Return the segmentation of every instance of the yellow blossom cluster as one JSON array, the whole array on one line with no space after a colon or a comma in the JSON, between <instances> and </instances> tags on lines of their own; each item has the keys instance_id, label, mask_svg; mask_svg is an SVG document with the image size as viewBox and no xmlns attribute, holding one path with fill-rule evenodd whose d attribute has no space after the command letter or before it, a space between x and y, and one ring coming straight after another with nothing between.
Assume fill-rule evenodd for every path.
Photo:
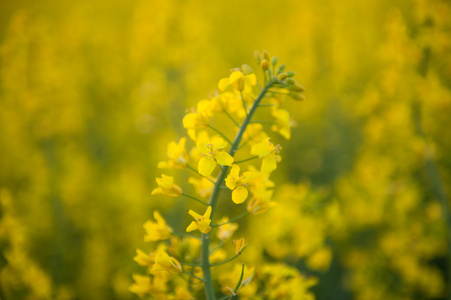
<instances>
[{"instance_id":1,"label":"yellow blossom cluster","mask_svg":"<svg viewBox=\"0 0 451 300\"><path fill-rule=\"evenodd\" d=\"M187 147L189 143L185 136L177 142L170 142L167 148L168 161L159 162L158 167L164 169L184 169L196 174L187 181L194 186L196 197L187 193L175 182L174 177L164 174L156 180L157 186L152 193L176 198L182 196L204 205L205 210L200 213L190 209L188 213L194 220L187 226L185 231L196 235L176 234L159 213L154 211L154 220L143 224L146 231L145 241L156 242L155 251L148 253L138 250L134 261L148 268L149 276L134 275L135 283L129 289L140 297L147 295L163 299L191 299L203 297L209 300L221 298L229 299L238 294L244 299L314 299L308 290L312 283L299 274L297 270L285 265L260 264L265 261L256 262L261 266L253 268L238 264L226 267L248 248L252 248L243 237L233 240L235 251L228 259L229 240L240 227L236 221L249 214L258 214L273 206L272 195L274 184L269 178L281 160L281 146L273 143L265 131L266 120L258 120L257 116L274 117L267 127L289 140L293 123L290 119L289 113L281 107L286 98L302 99L303 87L294 80L294 72L284 72L285 64L277 67L278 57L270 58L265 50L262 54L256 52L256 57L263 73L264 85L258 84L256 75L248 64L232 70L229 76L219 81L218 88L210 99L199 101L196 108L189 111L183 119L183 125L193 145L188 155ZM231 203L238 205L247 202L240 215L232 218L219 211L224 216L215 223L215 214L223 187L231 191L222 198L229 198ZM217 230L218 241L213 240L212 230ZM218 121L221 117L227 119L228 125ZM257 110L267 110L262 114L256 114ZM274 285L269 292L265 285ZM214 267L220 267L220 271L215 271ZM176 293L183 293L183 298Z\"/></svg>"},{"instance_id":2,"label":"yellow blossom cluster","mask_svg":"<svg viewBox=\"0 0 451 300\"><path fill-rule=\"evenodd\" d=\"M84 1L0 1L0 299L137 299L137 294L149 299L205 299L204 274L201 264L203 235L209 236L211 275L216 296L243 299L309 299L313 292L318 299L448 299L451 293L451 222L451 137L451 2L442 0L316 1L178 1L174 0ZM273 66L271 57L250 64L226 71L245 59L256 44L282 56L296 72L296 80L309 88L304 103L286 99L303 100L303 87L293 82L293 74L280 65ZM262 71L291 85L269 89L245 130L235 155L230 154L233 141L265 82ZM210 204L218 177L226 168L216 207ZM130 258L137 249L135 262Z\"/></svg>"}]
</instances>

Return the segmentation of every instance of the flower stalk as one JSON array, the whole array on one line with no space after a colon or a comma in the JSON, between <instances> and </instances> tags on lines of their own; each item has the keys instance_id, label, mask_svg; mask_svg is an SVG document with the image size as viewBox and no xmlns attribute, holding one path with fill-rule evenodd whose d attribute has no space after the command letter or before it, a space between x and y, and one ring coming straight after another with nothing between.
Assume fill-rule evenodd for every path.
<instances>
[{"instance_id":1,"label":"flower stalk","mask_svg":"<svg viewBox=\"0 0 451 300\"><path fill-rule=\"evenodd\" d=\"M154 252L146 253L138 249L135 259L140 265L148 267L149 274L155 278L134 276L138 279L130 290L141 296L147 293L154 297L158 296L155 291L169 287L169 281L180 274L185 274L199 280L189 280L187 286L174 284L173 290L167 293L174 298L174 293L190 299L203 288L206 300L216 300L216 296L224 296L215 290L218 282L222 287L220 291L229 290L233 293L228 298L238 295L239 290L250 282L253 275L251 269L247 269L251 275L243 282L244 264L241 269L241 275L233 274L231 279L234 283L240 277L234 290L221 274L212 274L212 267L223 265L233 261L242 254L247 245L244 238L235 239L235 254L227 256L223 247L240 225L232 222L239 220L249 214L261 213L272 206L271 197L274 184L269 178L271 172L277 168L277 164L281 159L279 155L280 146L272 144L261 123L273 124L271 130L277 132L286 139L290 138L291 125L288 111L279 108L286 95L278 95L276 99L266 97L274 91L286 85L284 81L286 77L276 76L274 69L277 59L271 60L272 68L268 63L269 55L264 51L260 64L263 70L265 81L263 88L258 85L256 76L251 68L246 65L231 70L230 76L219 81L218 91L213 98L199 101L196 108L189 109L182 122L194 146L189 153L186 148L187 137L183 137L177 142L169 142L167 150L168 160L159 163L158 167L164 169L187 169L201 177L190 177L188 183L192 184L198 197L182 190L173 176L163 174L155 180L158 186L152 192L153 196L158 194L175 198L184 196L204 205L202 211L189 209L188 213L193 219L186 229L187 233L199 231L201 236L175 234L158 212L154 213L155 221L148 221L144 226L147 232L144 241L157 242ZM231 191L231 203L240 204L248 200L245 212L229 220L228 216L224 216L220 221L213 222L222 188ZM221 129L221 122L213 123L212 118L218 114L224 114L237 126L233 143ZM270 112L276 122L256 121L252 120L258 107L268 107L275 106ZM246 158L238 161L234 159L235 153L246 145L250 146ZM264 98L274 103L266 105L261 103ZM153 288L154 280L163 287ZM259 87L257 97L252 93ZM211 174L217 174L214 180ZM213 241L215 246L211 247ZM290 86L294 87L294 82Z\"/></svg>"},{"instance_id":2,"label":"flower stalk","mask_svg":"<svg viewBox=\"0 0 451 300\"><path fill-rule=\"evenodd\" d=\"M201 267L204 275L206 300L216 300L215 296L210 269L211 265L209 259L210 250L209 249L211 238L210 239L211 233L207 233L202 235L201 255L202 259ZM244 133L254 114L260 104L261 101L264 97L268 89L274 84L271 80L261 91L242 124L235 138L229 151L229 155L233 157L238 148ZM228 172L229 166L222 166L222 169L217 180L208 204L212 207L212 209L210 218L213 219L220 193L220 186L224 184L225 178Z\"/></svg>"}]
</instances>

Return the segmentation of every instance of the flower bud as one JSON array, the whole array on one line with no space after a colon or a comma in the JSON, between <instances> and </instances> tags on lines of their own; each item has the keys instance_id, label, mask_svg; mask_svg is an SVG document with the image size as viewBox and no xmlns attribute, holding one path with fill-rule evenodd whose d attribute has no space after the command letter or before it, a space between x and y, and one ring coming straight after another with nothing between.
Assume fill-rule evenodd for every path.
<instances>
[{"instance_id":1,"label":"flower bud","mask_svg":"<svg viewBox=\"0 0 451 300\"><path fill-rule=\"evenodd\" d=\"M260 64L262 68L264 71L268 70L269 66L269 61L267 59L263 59Z\"/></svg>"},{"instance_id":2,"label":"flower bud","mask_svg":"<svg viewBox=\"0 0 451 300\"><path fill-rule=\"evenodd\" d=\"M269 61L269 57L270 58L268 53L265 49L265 51L263 51L262 55L263 59L265 59Z\"/></svg>"},{"instance_id":3,"label":"flower bud","mask_svg":"<svg viewBox=\"0 0 451 300\"><path fill-rule=\"evenodd\" d=\"M253 69L248 65L247 64L243 64L241 67L242 72L246 75L253 73L254 73Z\"/></svg>"},{"instance_id":4,"label":"flower bud","mask_svg":"<svg viewBox=\"0 0 451 300\"><path fill-rule=\"evenodd\" d=\"M276 56L275 56L271 59L271 63L274 67L276 65L278 61L278 57Z\"/></svg>"},{"instance_id":5,"label":"flower bud","mask_svg":"<svg viewBox=\"0 0 451 300\"><path fill-rule=\"evenodd\" d=\"M260 63L262 59L262 58L261 54L257 51L256 52L255 50L254 55L258 63Z\"/></svg>"},{"instance_id":6,"label":"flower bud","mask_svg":"<svg viewBox=\"0 0 451 300\"><path fill-rule=\"evenodd\" d=\"M283 73L281 72L284 72L286 65L285 64L282 64L278 67L277 74Z\"/></svg>"},{"instance_id":7,"label":"flower bud","mask_svg":"<svg viewBox=\"0 0 451 300\"><path fill-rule=\"evenodd\" d=\"M293 77L295 74L296 73L292 71L288 71L287 73L288 77Z\"/></svg>"},{"instance_id":8,"label":"flower bud","mask_svg":"<svg viewBox=\"0 0 451 300\"><path fill-rule=\"evenodd\" d=\"M295 83L294 85L289 88L292 90L298 92L302 92L306 89L303 86L298 83Z\"/></svg>"},{"instance_id":9,"label":"flower bud","mask_svg":"<svg viewBox=\"0 0 451 300\"><path fill-rule=\"evenodd\" d=\"M286 81L286 83L291 85L296 83L295 79L292 78L288 78ZM287 75L289 77L288 72Z\"/></svg>"},{"instance_id":10,"label":"flower bud","mask_svg":"<svg viewBox=\"0 0 451 300\"><path fill-rule=\"evenodd\" d=\"M300 93L292 93L291 95L293 99L301 101L301 100L305 100L305 97Z\"/></svg>"},{"instance_id":11,"label":"flower bud","mask_svg":"<svg viewBox=\"0 0 451 300\"><path fill-rule=\"evenodd\" d=\"M277 76L278 80L282 81L288 78L287 74L286 73L282 73Z\"/></svg>"}]
</instances>

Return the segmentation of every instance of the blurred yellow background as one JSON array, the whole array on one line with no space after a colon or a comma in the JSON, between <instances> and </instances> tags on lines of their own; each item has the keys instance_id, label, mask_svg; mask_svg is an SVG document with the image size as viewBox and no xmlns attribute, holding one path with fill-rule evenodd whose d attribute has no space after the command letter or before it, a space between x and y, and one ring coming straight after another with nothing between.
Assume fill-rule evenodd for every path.
<instances>
[{"instance_id":1,"label":"blurred yellow background","mask_svg":"<svg viewBox=\"0 0 451 300\"><path fill-rule=\"evenodd\" d=\"M451 186L451 4L442 0L395 1L295 1L152 1L22 1L3 1L0 5L0 245L0 299L136 299L128 290L132 281L131 274L139 270L132 258L143 243L143 224L155 209L162 210L174 227L182 230L188 221L187 204L150 195L160 171L156 168L157 162L164 159L167 143L185 134L181 121L186 110L215 90L219 79L228 76L230 69L246 63L255 68L254 50L266 50L296 72L297 81L306 87L306 102L289 104L289 111L298 124L290 141L281 140L283 159L273 178L280 187L281 206L300 213L279 220L273 234L280 237L279 244L271 238L261 242L270 257L290 262L303 272L317 276L320 282L313 289L318 299L445 299L450 292L450 227L449 196ZM249 232L263 229L269 215L250 220ZM305 245L320 236L317 249Z\"/></svg>"}]
</instances>

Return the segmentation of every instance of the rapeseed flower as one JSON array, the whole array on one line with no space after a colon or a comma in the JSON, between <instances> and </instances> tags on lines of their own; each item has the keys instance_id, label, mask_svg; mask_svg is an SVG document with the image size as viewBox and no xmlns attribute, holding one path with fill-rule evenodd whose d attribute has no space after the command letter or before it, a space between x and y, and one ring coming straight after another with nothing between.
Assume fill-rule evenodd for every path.
<instances>
[{"instance_id":1,"label":"rapeseed flower","mask_svg":"<svg viewBox=\"0 0 451 300\"><path fill-rule=\"evenodd\" d=\"M217 222L213 222L213 212L218 206L221 190L225 187L231 190L231 201L240 205L250 197L245 210L231 220L236 221L250 213L258 214L273 206L272 198L274 183L269 179L270 173L276 169L281 159L279 155L280 146L272 144L262 124L265 120L252 120L256 110L262 107L271 107L272 117L275 121L271 129L289 140L292 124L288 111L281 108L285 98L293 93L299 93L301 89L297 85L290 72L283 73L285 66L280 66L276 72L277 57L270 58L266 51L259 61L264 73L264 85L259 87L260 91L258 95L253 95L253 90L257 91L257 81L252 69L247 65L231 70L230 76L219 81L218 88L207 100L199 101L196 108L187 113L183 119L183 125L195 145L188 154L186 148L187 138L183 137L177 142L173 141L168 144L167 153L168 160L159 163L157 167L173 169L186 169L195 173L188 181L200 198L187 194L175 183L173 177L162 174L161 178L156 179L158 186L151 193L177 197L181 195L208 207L203 215L192 210L188 212L194 219L186 229L186 233L198 230L202 233L201 237L189 234L173 235L172 230L158 212L154 212L154 221L147 221L144 225L146 232L145 241L166 241L156 245L157 250L148 254L138 249L135 259L138 264L146 266L152 277L143 277L130 289L141 297L147 294L156 299L188 300L200 296L199 289L204 289L203 295L209 300L216 299L217 293L212 282L220 282L223 297L239 295L240 299L257 299L262 295L266 297L266 290L259 290L260 284L266 279L260 278L260 282L250 282L254 276L254 270L239 264L232 271L212 272L211 267L224 265L232 261L242 254L247 245L244 238L234 240L235 248L235 255L228 255L225 245L238 228L238 224L230 221L229 217L225 216ZM252 156L235 162L234 155L247 145ZM222 132L223 119L227 121L232 127ZM261 157L261 166L258 170L251 164ZM240 163L246 163L246 171L241 173ZM233 142L227 137L233 131L235 135ZM220 171L214 174L217 165L221 166ZM208 130L214 131L217 135L210 136ZM214 229L218 230L215 235L209 233ZM182 264L187 268L182 270ZM176 278L180 273L184 274Z\"/></svg>"},{"instance_id":2,"label":"rapeseed flower","mask_svg":"<svg viewBox=\"0 0 451 300\"><path fill-rule=\"evenodd\" d=\"M170 238L173 231L171 227L167 226L167 225L164 219L160 214L158 211L154 211L153 216L154 214L154 219L158 222L147 221L144 225L144 227L146 231L146 236L144 237L144 241L150 241L165 240Z\"/></svg>"},{"instance_id":3,"label":"rapeseed flower","mask_svg":"<svg viewBox=\"0 0 451 300\"><path fill-rule=\"evenodd\" d=\"M135 283L130 286L129 290L137 295L141 298L144 298L146 294L149 294L153 292L154 288L151 282L151 278L148 276L144 276L137 274L133 274L132 276L135 281Z\"/></svg>"},{"instance_id":4,"label":"rapeseed flower","mask_svg":"<svg viewBox=\"0 0 451 300\"><path fill-rule=\"evenodd\" d=\"M218 84L218 88L220 91L224 91L228 86L232 86L234 90L239 91L244 91L248 92L252 91L253 87L257 84L257 80L255 74L251 73L246 75L241 72L242 71L236 71L236 70L231 73L229 77L221 79Z\"/></svg>"},{"instance_id":5,"label":"rapeseed flower","mask_svg":"<svg viewBox=\"0 0 451 300\"><path fill-rule=\"evenodd\" d=\"M173 177L162 174L162 178L156 178L156 181L158 185L158 188L155 188L150 195L161 194L172 197L177 197L181 195L182 194L182 190L179 186L174 184L174 179Z\"/></svg>"},{"instance_id":6,"label":"rapeseed flower","mask_svg":"<svg viewBox=\"0 0 451 300\"><path fill-rule=\"evenodd\" d=\"M240 169L239 165L233 164L229 174L225 180L226 185L232 192L232 201L237 204L243 203L248 196L248 191L247 186L252 178L253 177L253 173L249 171L248 172L244 172L241 176L239 175Z\"/></svg>"},{"instance_id":7,"label":"rapeseed flower","mask_svg":"<svg viewBox=\"0 0 451 300\"><path fill-rule=\"evenodd\" d=\"M177 144L173 141L168 144L167 151L167 156L170 160L166 162L164 161L158 163L158 168L165 169L185 169L187 165L189 159L188 154L185 148L186 141L186 137L182 137Z\"/></svg>"},{"instance_id":8,"label":"rapeseed flower","mask_svg":"<svg viewBox=\"0 0 451 300\"><path fill-rule=\"evenodd\" d=\"M197 111L192 109L191 112L186 115L183 119L183 125L187 130L188 134L191 139L195 141L197 136L197 130L203 129L207 127L210 123L210 119L213 115L214 105L210 100L200 100L197 105Z\"/></svg>"},{"instance_id":9,"label":"rapeseed flower","mask_svg":"<svg viewBox=\"0 0 451 300\"><path fill-rule=\"evenodd\" d=\"M267 139L263 141L252 146L250 153L253 155L256 155L262 158L261 172L267 173L271 173L273 171L277 168L277 163L281 161L281 156L278 154L281 148L281 145L273 146L275 145L268 140L271 138L267 138Z\"/></svg>"},{"instance_id":10,"label":"rapeseed flower","mask_svg":"<svg viewBox=\"0 0 451 300\"><path fill-rule=\"evenodd\" d=\"M223 139L216 136L209 140L208 134L204 133L205 134L199 134L199 138L196 144L198 149L201 153L201 157L198 164L198 171L201 175L206 176L210 176L217 164L222 165L231 166L234 160L232 156L223 150L227 147L227 142Z\"/></svg>"},{"instance_id":11,"label":"rapeseed flower","mask_svg":"<svg viewBox=\"0 0 451 300\"><path fill-rule=\"evenodd\" d=\"M193 230L198 230L203 233L206 234L211 231L211 220L210 218L212 209L209 205L204 215L200 215L190 209L189 214L196 220L191 222L191 223L186 230L188 232L195 231Z\"/></svg>"},{"instance_id":12,"label":"rapeseed flower","mask_svg":"<svg viewBox=\"0 0 451 300\"><path fill-rule=\"evenodd\" d=\"M151 269L151 273L163 272L167 272L169 274L173 275L177 275L182 272L182 267L180 263L174 258L169 256L166 252L158 252L155 256L155 263Z\"/></svg>"}]
</instances>

